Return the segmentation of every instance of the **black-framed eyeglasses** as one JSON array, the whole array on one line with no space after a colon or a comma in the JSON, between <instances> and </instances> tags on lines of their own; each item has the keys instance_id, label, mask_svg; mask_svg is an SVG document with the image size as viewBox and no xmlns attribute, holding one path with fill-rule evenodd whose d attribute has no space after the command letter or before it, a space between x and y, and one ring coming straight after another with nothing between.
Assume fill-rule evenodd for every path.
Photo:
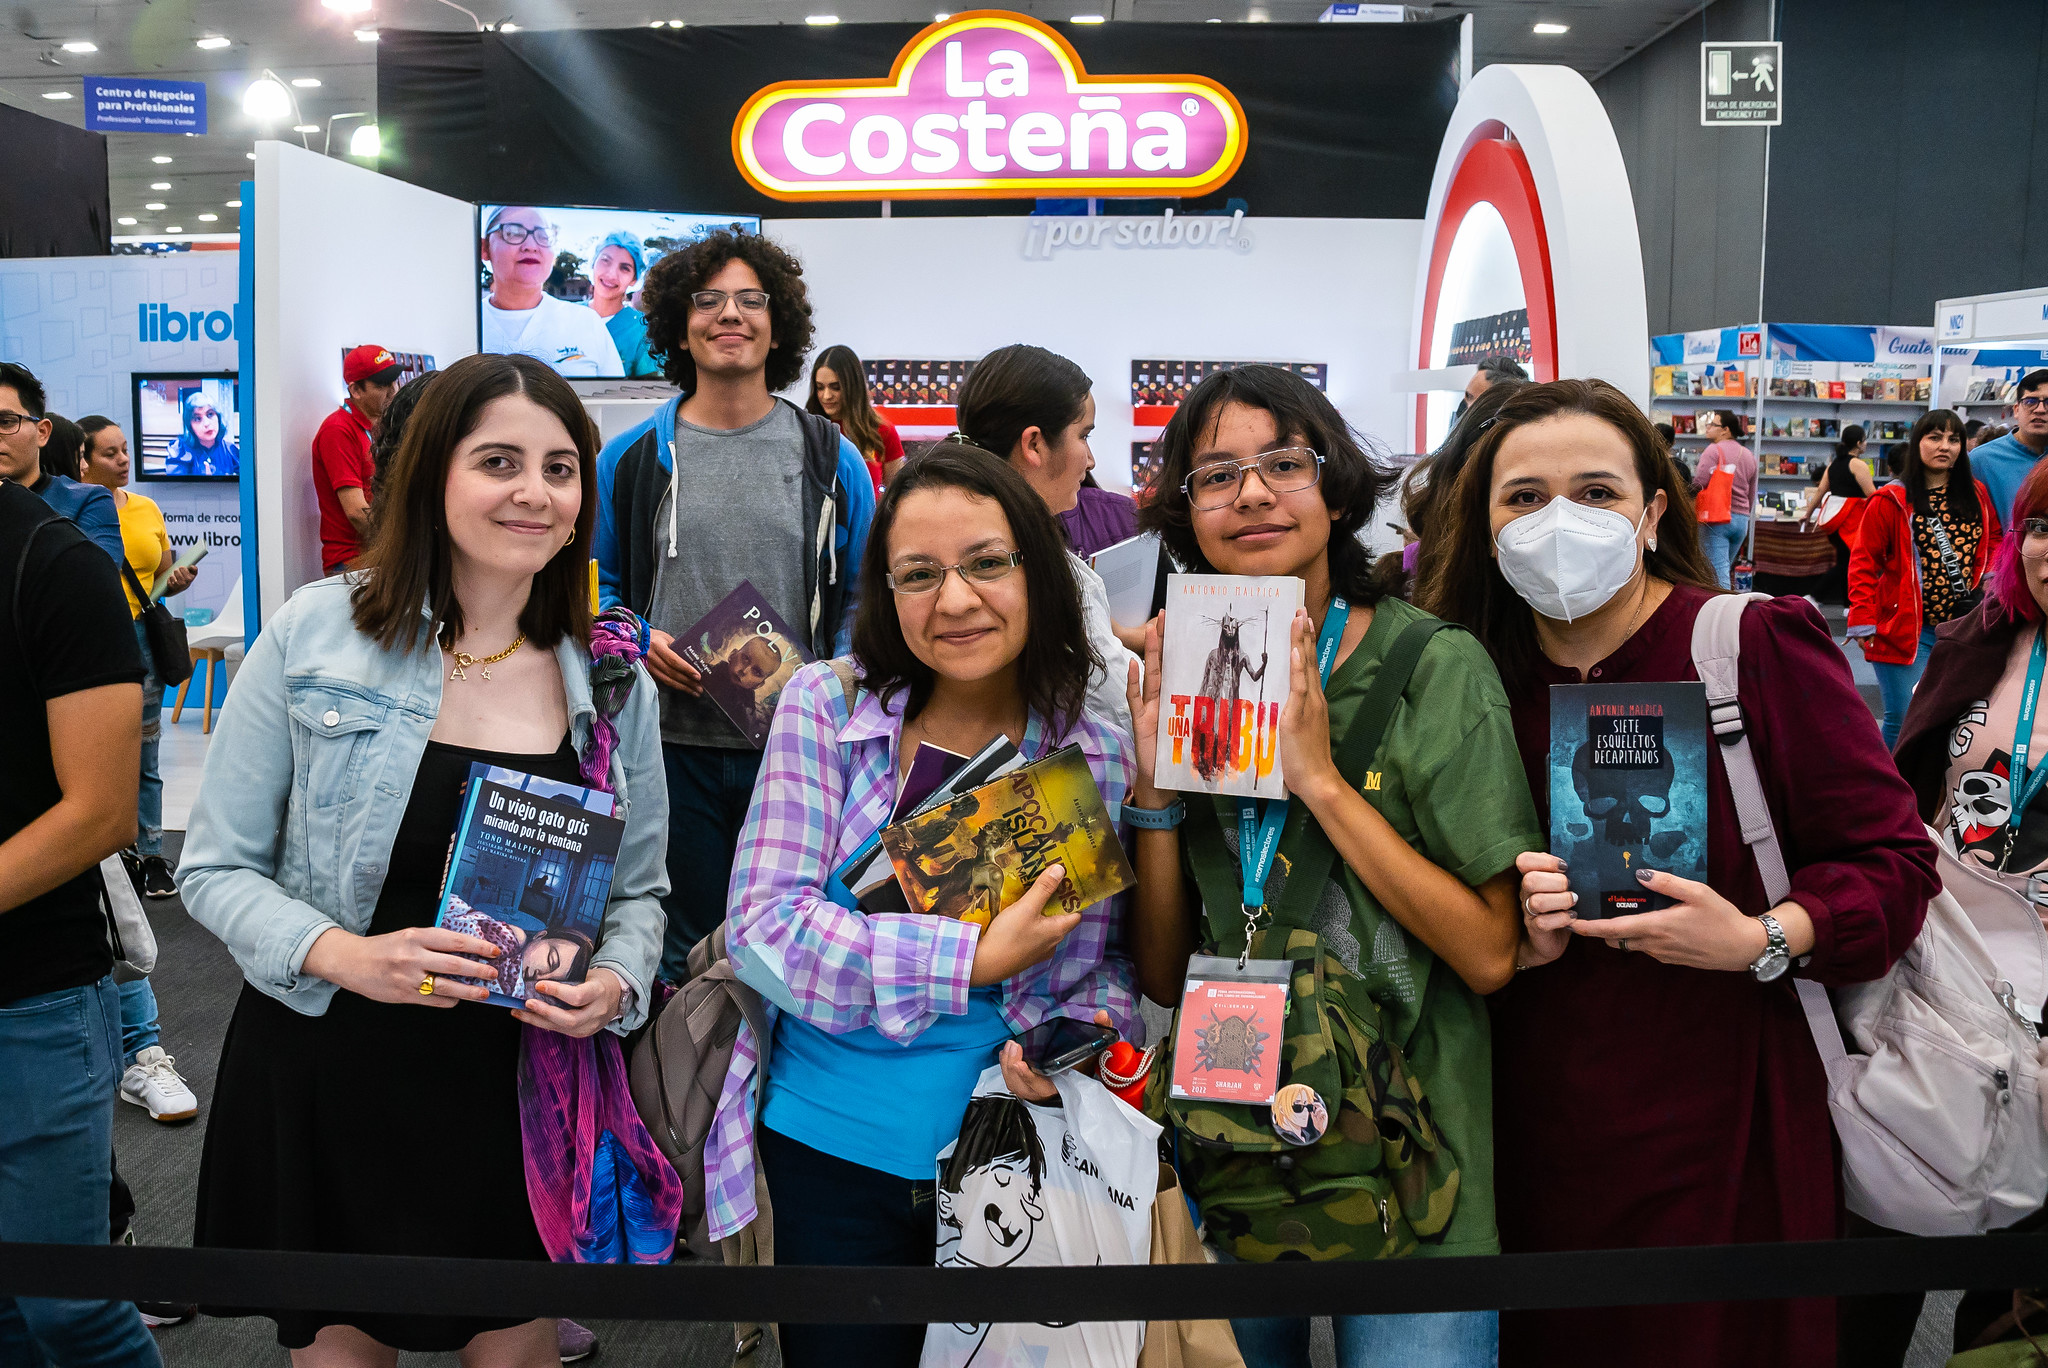
<instances>
[{"instance_id":1,"label":"black-framed eyeglasses","mask_svg":"<svg viewBox=\"0 0 2048 1368\"><path fill-rule=\"evenodd\" d=\"M1201 511L1212 511L1230 506L1238 498L1246 472L1256 468L1265 487L1274 494L1297 492L1319 484L1323 458L1311 448L1298 446L1275 449L1250 458L1211 462L1198 467L1183 481L1183 488L1194 508Z\"/></svg>"},{"instance_id":2,"label":"black-framed eyeglasses","mask_svg":"<svg viewBox=\"0 0 2048 1368\"><path fill-rule=\"evenodd\" d=\"M14 435L24 423L35 425L45 420L32 417L23 413L0 410L0 435Z\"/></svg>"},{"instance_id":3,"label":"black-framed eyeglasses","mask_svg":"<svg viewBox=\"0 0 2048 1368\"><path fill-rule=\"evenodd\" d=\"M2017 398L2015 406L2019 408L2037 410L2048 406L2048 395L2030 395Z\"/></svg>"},{"instance_id":4,"label":"black-framed eyeglasses","mask_svg":"<svg viewBox=\"0 0 2048 1368\"><path fill-rule=\"evenodd\" d=\"M744 314L761 314L767 310L770 300L769 292L761 290L742 290L734 292L715 290L704 290L693 293L690 297L693 308L698 314L716 314L722 311L728 299L732 300Z\"/></svg>"},{"instance_id":5,"label":"black-framed eyeglasses","mask_svg":"<svg viewBox=\"0 0 2048 1368\"><path fill-rule=\"evenodd\" d=\"M553 246L555 230L552 226L528 226L515 223L495 225L487 234L499 236L506 244L516 247L531 239L539 246L544 248Z\"/></svg>"},{"instance_id":6,"label":"black-framed eyeglasses","mask_svg":"<svg viewBox=\"0 0 2048 1368\"><path fill-rule=\"evenodd\" d=\"M1022 552L983 551L958 564L944 565L932 560L918 559L906 560L887 573L885 577L891 589L899 595L918 595L935 592L942 586L947 571L954 571L970 583L991 584L1008 577L1022 561Z\"/></svg>"}]
</instances>

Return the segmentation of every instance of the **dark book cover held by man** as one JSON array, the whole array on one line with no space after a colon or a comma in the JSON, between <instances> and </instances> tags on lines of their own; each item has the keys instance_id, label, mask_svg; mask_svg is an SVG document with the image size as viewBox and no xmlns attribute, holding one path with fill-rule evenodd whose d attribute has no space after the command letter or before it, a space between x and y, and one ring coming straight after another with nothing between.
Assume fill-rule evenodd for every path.
<instances>
[{"instance_id":1,"label":"dark book cover held by man","mask_svg":"<svg viewBox=\"0 0 2048 1368\"><path fill-rule=\"evenodd\" d=\"M726 598L676 640L676 649L702 678L705 691L755 748L764 747L779 696L796 669L814 659L751 583L743 580Z\"/></svg>"},{"instance_id":2,"label":"dark book cover held by man","mask_svg":"<svg viewBox=\"0 0 2048 1368\"><path fill-rule=\"evenodd\" d=\"M1057 893L1045 906L1046 916L1077 912L1134 885L1136 880L1084 755L1078 747L1069 746L882 832L882 839L911 910L987 925L996 912L1017 900L1049 865L1060 863L1066 873Z\"/></svg>"},{"instance_id":3,"label":"dark book cover held by man","mask_svg":"<svg viewBox=\"0 0 2048 1368\"><path fill-rule=\"evenodd\" d=\"M1552 853L1567 861L1570 890L1579 896L1575 912L1580 918L1606 918L1657 910L1672 902L1643 888L1636 874L1645 867L1694 881L1706 878L1707 784L1707 725L1704 686L1696 683L1556 685L1551 688L1550 792Z\"/></svg>"},{"instance_id":4,"label":"dark book cover held by man","mask_svg":"<svg viewBox=\"0 0 2048 1368\"><path fill-rule=\"evenodd\" d=\"M609 793L557 782L496 766L474 763L464 791L462 816L455 832L437 925L492 942L502 950L489 1002L519 1008L535 995L533 984L543 981L582 983L599 937L624 827Z\"/></svg>"}]
</instances>

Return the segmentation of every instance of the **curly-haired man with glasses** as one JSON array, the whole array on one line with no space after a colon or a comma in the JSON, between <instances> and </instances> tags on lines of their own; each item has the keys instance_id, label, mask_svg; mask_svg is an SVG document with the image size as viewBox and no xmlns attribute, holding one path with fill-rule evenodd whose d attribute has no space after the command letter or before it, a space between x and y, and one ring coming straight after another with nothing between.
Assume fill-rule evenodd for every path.
<instances>
[{"instance_id":1,"label":"curly-haired man with glasses","mask_svg":"<svg viewBox=\"0 0 2048 1368\"><path fill-rule=\"evenodd\" d=\"M2040 458L2048 452L2048 369L2035 369L2022 376L2015 389L2013 431L1981 444L1968 453L1971 466L1990 494L2003 526L2010 527L2014 500L2019 488Z\"/></svg>"},{"instance_id":2,"label":"curly-haired man with glasses","mask_svg":"<svg viewBox=\"0 0 2048 1368\"><path fill-rule=\"evenodd\" d=\"M864 459L833 423L774 396L800 378L814 332L801 265L778 244L760 235L725 228L661 259L648 273L640 295L649 346L683 394L607 445L599 459L596 547L603 604L623 603L650 623L653 641L645 662L663 691L662 731L670 798L668 933L661 972L680 983L690 948L723 920L730 871L761 755L704 692L702 677L680 655L675 641L745 580L822 658L848 650L853 594L875 500Z\"/></svg>"}]
</instances>

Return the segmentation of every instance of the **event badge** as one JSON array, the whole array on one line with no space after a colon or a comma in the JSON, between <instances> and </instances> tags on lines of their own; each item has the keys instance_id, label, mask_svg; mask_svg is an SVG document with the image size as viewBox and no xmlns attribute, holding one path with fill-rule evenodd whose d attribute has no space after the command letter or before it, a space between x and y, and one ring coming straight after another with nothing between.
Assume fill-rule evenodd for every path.
<instances>
[{"instance_id":1,"label":"event badge","mask_svg":"<svg viewBox=\"0 0 2048 1368\"><path fill-rule=\"evenodd\" d=\"M1247 960L1241 965L1235 957L1192 956L1184 984L1176 1032L1170 1092L1173 1098L1259 1105L1272 1104L1277 1090L1283 1030L1293 966L1286 960Z\"/></svg>"}]
</instances>

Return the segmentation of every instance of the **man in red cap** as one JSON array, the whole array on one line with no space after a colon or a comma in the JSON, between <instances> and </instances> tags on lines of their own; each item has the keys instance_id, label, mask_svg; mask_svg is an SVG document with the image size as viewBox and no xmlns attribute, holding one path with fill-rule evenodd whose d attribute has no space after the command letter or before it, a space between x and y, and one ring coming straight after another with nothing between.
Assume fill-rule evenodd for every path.
<instances>
[{"instance_id":1,"label":"man in red cap","mask_svg":"<svg viewBox=\"0 0 2048 1368\"><path fill-rule=\"evenodd\" d=\"M321 423L312 444L313 474L321 517L322 566L328 576L346 570L359 552L370 525L368 496L374 470L371 449L371 431L398 389L401 368L392 353L379 345L362 345L347 352L342 365L348 398Z\"/></svg>"}]
</instances>

